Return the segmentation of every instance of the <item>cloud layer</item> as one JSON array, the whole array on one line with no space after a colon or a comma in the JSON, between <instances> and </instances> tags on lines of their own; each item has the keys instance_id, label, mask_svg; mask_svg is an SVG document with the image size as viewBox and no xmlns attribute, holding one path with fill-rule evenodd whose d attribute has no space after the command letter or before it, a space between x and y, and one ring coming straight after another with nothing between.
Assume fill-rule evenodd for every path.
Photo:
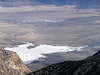
<instances>
[{"instance_id":1,"label":"cloud layer","mask_svg":"<svg viewBox=\"0 0 100 75\"><path fill-rule=\"evenodd\" d=\"M34 46L34 44L30 43L25 43L27 44L18 45L17 47L11 48L5 48L6 50L10 50L16 52L23 61L23 62L27 64L35 60L39 60L40 57L45 57L43 54L53 53L58 52L63 52L76 51L82 51L83 49L83 48L87 47L87 45L85 46L76 47L64 46L57 46L45 45L41 45L34 48L28 49L29 46Z\"/></svg>"},{"instance_id":2,"label":"cloud layer","mask_svg":"<svg viewBox=\"0 0 100 75\"><path fill-rule=\"evenodd\" d=\"M62 6L48 5L38 5L36 6L25 6L11 7L4 7L0 6L0 12L19 12L32 11L58 11L72 9L76 7L74 6L70 6L64 5L66 6Z\"/></svg>"}]
</instances>

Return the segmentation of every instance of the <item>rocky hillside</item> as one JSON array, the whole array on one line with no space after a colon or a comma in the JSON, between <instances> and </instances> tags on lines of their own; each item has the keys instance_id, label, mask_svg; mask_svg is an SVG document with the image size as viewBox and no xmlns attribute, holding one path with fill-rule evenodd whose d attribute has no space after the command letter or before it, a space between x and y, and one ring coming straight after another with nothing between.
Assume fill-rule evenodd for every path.
<instances>
[{"instance_id":1,"label":"rocky hillside","mask_svg":"<svg viewBox=\"0 0 100 75\"><path fill-rule=\"evenodd\" d=\"M44 68L38 71L28 74L29 75L100 75L100 49L97 53L87 59L79 61L67 61L55 64L52 65Z\"/></svg>"},{"instance_id":2,"label":"rocky hillside","mask_svg":"<svg viewBox=\"0 0 100 75\"><path fill-rule=\"evenodd\" d=\"M96 58L100 58L100 50L92 56L91 59Z\"/></svg>"},{"instance_id":3,"label":"rocky hillside","mask_svg":"<svg viewBox=\"0 0 100 75\"><path fill-rule=\"evenodd\" d=\"M0 47L0 75L24 75L31 72L24 64L22 61L15 52L4 50L4 49Z\"/></svg>"}]
</instances>

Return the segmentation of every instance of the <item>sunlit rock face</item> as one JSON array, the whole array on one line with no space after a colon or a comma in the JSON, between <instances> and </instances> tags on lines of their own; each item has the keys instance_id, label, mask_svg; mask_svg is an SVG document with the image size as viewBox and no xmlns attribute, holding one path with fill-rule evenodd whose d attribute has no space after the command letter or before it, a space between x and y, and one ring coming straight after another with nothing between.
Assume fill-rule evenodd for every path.
<instances>
[{"instance_id":1,"label":"sunlit rock face","mask_svg":"<svg viewBox=\"0 0 100 75\"><path fill-rule=\"evenodd\" d=\"M15 52L4 50L4 49L0 47L0 75L24 75L31 72L24 64L17 54Z\"/></svg>"}]
</instances>

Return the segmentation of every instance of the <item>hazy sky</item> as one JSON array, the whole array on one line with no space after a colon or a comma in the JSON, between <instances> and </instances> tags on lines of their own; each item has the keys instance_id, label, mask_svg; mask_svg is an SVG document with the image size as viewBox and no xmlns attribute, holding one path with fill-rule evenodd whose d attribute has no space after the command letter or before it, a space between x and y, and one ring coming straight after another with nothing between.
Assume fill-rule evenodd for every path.
<instances>
[{"instance_id":1,"label":"hazy sky","mask_svg":"<svg viewBox=\"0 0 100 75\"><path fill-rule=\"evenodd\" d=\"M7 44L14 44L19 43L18 41L26 41L34 43L34 42L39 44L44 43L58 45L72 45L87 44L91 43L95 41L95 42L99 40L99 34L98 36L99 31L100 19L100 9L93 7L99 2L93 2L94 0L92 2L88 1L87 3L83 3L83 5L79 5L83 2L78 2L79 4L72 2L74 3L69 5L65 4L58 5L56 4L48 4L44 2L44 4L38 4L34 5L28 4L30 2L27 2L28 5L21 4L16 6L10 6L6 4L10 4L12 5L16 3L14 2L1 2L0 9L0 35L1 45ZM90 8L78 8L78 6L88 7L86 5L90 6ZM23 3L23 1L20 2L20 0L18 1L21 3ZM12 41L13 40L18 40L16 41L18 42ZM5 6L1 4L5 4L7 6ZM96 7L100 7L98 6L100 5L96 6ZM43 3L42 1L41 3ZM90 42L87 42L88 41Z\"/></svg>"}]
</instances>

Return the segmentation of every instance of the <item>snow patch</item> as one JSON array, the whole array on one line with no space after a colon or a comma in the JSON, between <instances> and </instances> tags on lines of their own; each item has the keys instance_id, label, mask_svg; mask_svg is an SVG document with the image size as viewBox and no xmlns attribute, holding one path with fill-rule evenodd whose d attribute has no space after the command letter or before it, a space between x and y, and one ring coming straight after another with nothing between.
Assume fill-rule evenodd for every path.
<instances>
[{"instance_id":1,"label":"snow patch","mask_svg":"<svg viewBox=\"0 0 100 75\"><path fill-rule=\"evenodd\" d=\"M8 50L16 52L25 64L31 63L31 62L35 60L39 60L40 57L45 58L44 54L46 54L58 52L63 52L76 51L82 51L83 49L83 48L87 47L87 45L85 46L74 47L66 46L57 46L45 45L47 44L43 45L40 45L34 48L32 48L28 49L29 46L34 46L34 44L30 43L25 43L27 44L17 45L17 47L12 48L6 47L5 50Z\"/></svg>"}]
</instances>

